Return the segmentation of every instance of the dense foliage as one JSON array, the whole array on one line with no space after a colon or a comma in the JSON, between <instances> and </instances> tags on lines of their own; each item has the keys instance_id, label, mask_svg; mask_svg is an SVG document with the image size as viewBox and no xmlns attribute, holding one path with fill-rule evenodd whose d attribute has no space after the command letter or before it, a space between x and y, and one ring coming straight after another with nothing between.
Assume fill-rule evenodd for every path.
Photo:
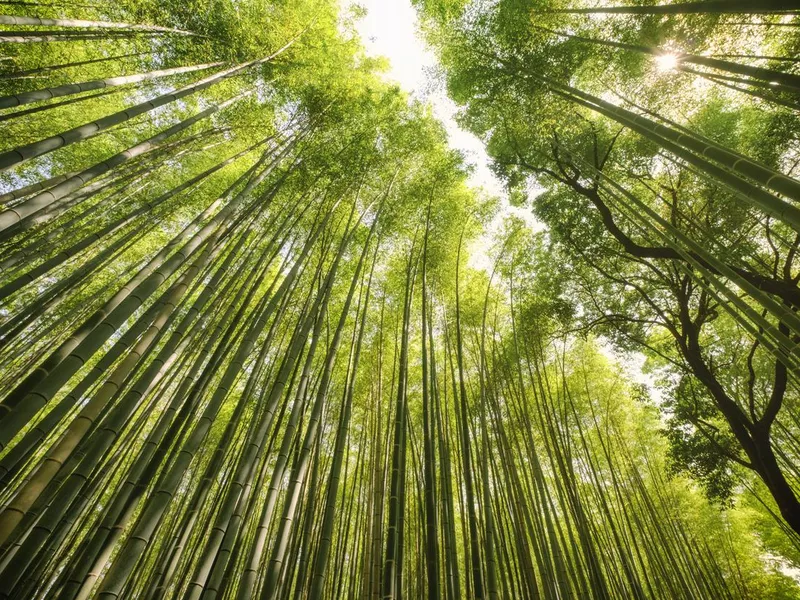
<instances>
[{"instance_id":1,"label":"dense foliage","mask_svg":"<svg viewBox=\"0 0 800 600\"><path fill-rule=\"evenodd\" d=\"M771 1L756 15L741 1L626 7L536 0L425 0L417 3L426 36L439 55L451 96L462 105L461 122L482 137L513 201L529 207L547 228L537 233L468 181L468 167L428 108L383 78L383 62L366 56L352 25L362 11L325 0L122 0L115 2L0 2L0 171L0 597L9 598L621 598L794 598L800 591L793 569L800 568L800 432L797 417L800 202L796 58L797 7ZM476 268L468 255L482 244L491 267ZM632 366L643 355L648 378Z\"/></svg>"}]
</instances>

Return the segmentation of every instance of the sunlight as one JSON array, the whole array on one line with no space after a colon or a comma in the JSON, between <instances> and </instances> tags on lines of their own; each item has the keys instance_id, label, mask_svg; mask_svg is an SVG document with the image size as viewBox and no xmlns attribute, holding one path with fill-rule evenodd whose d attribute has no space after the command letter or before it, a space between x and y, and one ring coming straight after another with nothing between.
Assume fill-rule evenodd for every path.
<instances>
[{"instance_id":1,"label":"sunlight","mask_svg":"<svg viewBox=\"0 0 800 600\"><path fill-rule=\"evenodd\" d=\"M662 54L663 55L656 56L655 60L657 69L663 72L673 70L678 66L679 61L677 55L672 53Z\"/></svg>"}]
</instances>

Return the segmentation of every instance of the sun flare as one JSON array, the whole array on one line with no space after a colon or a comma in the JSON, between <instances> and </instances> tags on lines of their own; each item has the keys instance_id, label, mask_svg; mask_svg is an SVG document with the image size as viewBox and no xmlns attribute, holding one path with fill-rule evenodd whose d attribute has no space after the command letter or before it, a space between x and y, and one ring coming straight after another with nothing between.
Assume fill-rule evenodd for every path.
<instances>
[{"instance_id":1,"label":"sun flare","mask_svg":"<svg viewBox=\"0 0 800 600\"><path fill-rule=\"evenodd\" d=\"M656 57L656 66L659 71L667 71L674 70L678 65L678 56L675 54L670 53L666 54L663 54Z\"/></svg>"}]
</instances>

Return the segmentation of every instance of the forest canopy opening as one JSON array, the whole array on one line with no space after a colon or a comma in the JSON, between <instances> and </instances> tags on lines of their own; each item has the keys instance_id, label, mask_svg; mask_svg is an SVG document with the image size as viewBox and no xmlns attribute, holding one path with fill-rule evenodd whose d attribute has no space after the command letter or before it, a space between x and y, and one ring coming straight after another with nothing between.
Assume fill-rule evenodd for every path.
<instances>
[{"instance_id":1,"label":"forest canopy opening","mask_svg":"<svg viewBox=\"0 0 800 600\"><path fill-rule=\"evenodd\" d=\"M398 85L363 33L365 8L335 0L122 0L112 3L44 0L0 3L0 347L0 598L166 598L284 599L319 598L796 598L800 593L800 258L800 2L548 0L395 0L380 7L407 20L395 29L420 31L406 51L431 66Z\"/></svg>"}]
</instances>

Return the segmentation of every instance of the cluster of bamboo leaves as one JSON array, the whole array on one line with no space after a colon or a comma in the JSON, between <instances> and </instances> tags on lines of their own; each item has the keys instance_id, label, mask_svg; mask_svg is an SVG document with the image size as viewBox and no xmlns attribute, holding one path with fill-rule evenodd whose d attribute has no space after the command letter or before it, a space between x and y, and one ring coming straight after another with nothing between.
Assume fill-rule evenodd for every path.
<instances>
[{"instance_id":1,"label":"cluster of bamboo leaves","mask_svg":"<svg viewBox=\"0 0 800 600\"><path fill-rule=\"evenodd\" d=\"M420 10L459 100L469 104L463 120L482 135L516 198L537 176L553 177L535 209L549 230L535 235L525 223L498 212L498 201L467 185L468 168L428 109L382 79L382 63L366 56L352 26L360 11L326 0L147 0L0 3L0 242L0 597L7 598L655 598L791 598L799 592L789 568L800 563L792 515L732 438L704 385L657 326L680 318L671 284L678 280L703 358L720 384L749 396L754 423L773 410L768 398L785 381L766 441L791 493L797 480L796 349L798 185L792 176L794 80L790 70L769 69L773 87L753 85L753 71L705 74L726 92L709 100L686 97L674 109L709 127L707 138L646 107L659 98L653 90L636 89L637 109L607 99L604 76L633 86L646 64L615 53L639 51L617 45L584 54L580 16L527 2L425 2ZM608 351L612 344L651 352L669 400L657 402ZM694 478L726 489L726 504L715 504L674 464L707 465L707 446L690 447L686 421L713 426L717 462ZM738 43L723 19L690 21L682 12L655 23L646 12L640 32L697 30L722 48ZM673 253L632 262L612 244L642 237ZM792 35L755 32L745 39L787 54ZM471 268L470 252L489 245L490 269ZM614 237L587 207L626 223ZM742 86L768 108L736 103ZM563 46L549 38L562 26L571 32Z\"/></svg>"}]
</instances>

